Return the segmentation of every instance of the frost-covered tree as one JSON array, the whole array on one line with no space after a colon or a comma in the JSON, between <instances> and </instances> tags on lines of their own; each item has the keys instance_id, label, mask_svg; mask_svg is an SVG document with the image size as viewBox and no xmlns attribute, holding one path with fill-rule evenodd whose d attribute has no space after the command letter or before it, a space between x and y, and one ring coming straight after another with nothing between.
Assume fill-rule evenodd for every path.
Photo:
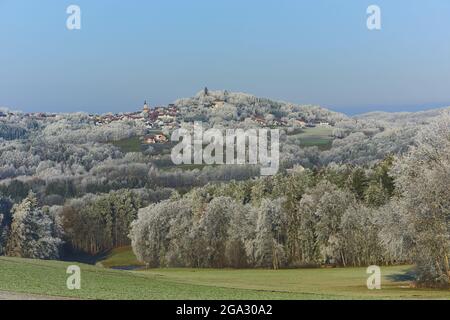
<instances>
[{"instance_id":1,"label":"frost-covered tree","mask_svg":"<svg viewBox=\"0 0 450 320\"><path fill-rule=\"evenodd\" d=\"M383 259L386 263L395 264L393 263L411 262L412 255L411 255L414 244L414 232L412 226L409 222L408 213L406 210L406 206L401 199L394 198L385 205L376 209L375 215L373 220L378 230L378 237L383 250Z\"/></svg>"},{"instance_id":2,"label":"frost-covered tree","mask_svg":"<svg viewBox=\"0 0 450 320\"><path fill-rule=\"evenodd\" d=\"M318 238L316 230L317 229L318 217L316 213L319 200L322 194L321 195L320 187L307 191L300 201L298 206L296 220L296 239L296 259L294 263L302 265L313 265L319 263L319 247Z\"/></svg>"},{"instance_id":3,"label":"frost-covered tree","mask_svg":"<svg viewBox=\"0 0 450 320\"><path fill-rule=\"evenodd\" d=\"M283 208L283 199L270 200L268 199L263 199L260 206L253 209L257 211L257 221L256 225L255 238L251 247L252 251L251 256L253 256L257 266L277 269L285 265L286 261L286 255L284 247L286 237L285 234L285 226L286 217Z\"/></svg>"},{"instance_id":4,"label":"frost-covered tree","mask_svg":"<svg viewBox=\"0 0 450 320\"><path fill-rule=\"evenodd\" d=\"M130 237L134 253L140 261L144 261L147 265L152 267L165 266L168 264L168 255L170 248L171 240L169 236L171 229L171 221L179 215L187 215L191 214L191 207L189 202L179 200L175 201L167 200L140 210L137 218L131 225Z\"/></svg>"},{"instance_id":5,"label":"frost-covered tree","mask_svg":"<svg viewBox=\"0 0 450 320\"><path fill-rule=\"evenodd\" d=\"M343 247L340 238L342 231L341 219L348 207L355 203L354 195L350 192L345 190L341 190L327 182L323 183L320 183L316 188L322 195L317 205L316 212L318 219L316 230L317 240L319 244L323 261L327 263L339 263L345 266L347 264Z\"/></svg>"},{"instance_id":6,"label":"frost-covered tree","mask_svg":"<svg viewBox=\"0 0 450 320\"><path fill-rule=\"evenodd\" d=\"M276 197L284 197L285 200L283 206L286 213L286 238L287 254L289 263L293 265L301 264L306 260L312 262L314 254L310 254L310 250L315 251L309 247L315 247L309 241L315 242L314 236L310 240L309 236L311 232L314 234L314 228L310 224L311 222L309 212L310 207L307 203L308 199L301 203L308 188L312 187L313 181L313 177L311 171L307 170L298 170L282 178L277 176L273 188L273 192Z\"/></svg>"},{"instance_id":7,"label":"frost-covered tree","mask_svg":"<svg viewBox=\"0 0 450 320\"><path fill-rule=\"evenodd\" d=\"M232 212L239 210L238 206L233 199L224 197L219 197L213 199L207 206L205 211L200 219L198 228L200 233L200 237L205 245L202 255L205 261L205 265L213 267L222 267L226 266L226 261L225 250L228 237L228 231Z\"/></svg>"},{"instance_id":8,"label":"frost-covered tree","mask_svg":"<svg viewBox=\"0 0 450 320\"><path fill-rule=\"evenodd\" d=\"M13 215L10 234L7 249L7 254L11 256L28 258L49 259L57 259L59 256L59 251L62 241L58 236L56 230L54 217L52 217L47 209L43 209L39 207L34 193L30 192L30 194L19 204L13 207Z\"/></svg>"},{"instance_id":9,"label":"frost-covered tree","mask_svg":"<svg viewBox=\"0 0 450 320\"><path fill-rule=\"evenodd\" d=\"M417 283L429 286L450 286L450 268L449 264L450 248L450 194L449 190L450 172L450 114L444 114L441 118L420 132L418 137L417 144L409 153L397 161L393 170L396 178L396 185L405 207L406 223L404 227L405 231L411 230L412 242L411 252L413 260L417 266Z\"/></svg>"},{"instance_id":10,"label":"frost-covered tree","mask_svg":"<svg viewBox=\"0 0 450 320\"><path fill-rule=\"evenodd\" d=\"M230 212L230 219L228 231L228 235L225 250L225 254L227 261L227 265L231 267L240 268L251 266L251 261L247 255L246 248L247 243L251 242L255 235L255 231L256 217L253 216L249 205L243 205L240 203L235 201L232 205L234 210Z\"/></svg>"},{"instance_id":11,"label":"frost-covered tree","mask_svg":"<svg viewBox=\"0 0 450 320\"><path fill-rule=\"evenodd\" d=\"M375 210L368 208L361 204L351 204L341 218L339 239L339 243L342 252L343 260L347 266L366 266L380 263L383 259L383 248L379 240L379 231L378 227L375 223Z\"/></svg>"}]
</instances>

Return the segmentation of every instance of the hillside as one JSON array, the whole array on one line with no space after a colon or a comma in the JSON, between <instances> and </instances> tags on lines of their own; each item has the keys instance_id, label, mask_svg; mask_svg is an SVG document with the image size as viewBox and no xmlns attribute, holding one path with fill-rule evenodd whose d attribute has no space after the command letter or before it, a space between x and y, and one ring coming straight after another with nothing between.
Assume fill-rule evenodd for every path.
<instances>
[{"instance_id":1,"label":"hillside","mask_svg":"<svg viewBox=\"0 0 450 320\"><path fill-rule=\"evenodd\" d=\"M349 118L343 114L326 109L318 106L308 105L301 105L280 101L275 101L270 99L257 97L249 94L243 93L223 91L210 91L206 89L193 97L180 99L174 102L172 106L178 109L181 114L181 118L187 121L202 121L210 123L212 125L236 124L242 122L247 125L264 122L265 124L274 125L279 124L286 125L293 124L293 121L300 120L307 122L312 122L325 121L331 123L335 123Z\"/></svg>"}]
</instances>

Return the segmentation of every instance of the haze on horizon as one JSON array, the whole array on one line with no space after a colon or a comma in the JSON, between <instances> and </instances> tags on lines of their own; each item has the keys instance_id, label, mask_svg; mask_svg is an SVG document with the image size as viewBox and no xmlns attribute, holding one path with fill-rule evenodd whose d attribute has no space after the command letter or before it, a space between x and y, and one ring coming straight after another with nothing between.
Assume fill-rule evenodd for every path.
<instances>
[{"instance_id":1,"label":"haze on horizon","mask_svg":"<svg viewBox=\"0 0 450 320\"><path fill-rule=\"evenodd\" d=\"M450 2L446 0L423 2L419 0L366 0L347 2L330 0L306 1L232 0L210 1L204 0L134 1L50 0L46 1L0 0L0 106L31 112L70 112L81 111L101 113L137 110L145 98L153 105L165 105L179 98L192 96L203 87L251 93L257 96L303 104L314 104L349 114L377 111L414 111L450 105ZM66 27L66 8L73 3L79 5L82 11L82 30L69 31ZM382 31L369 31L366 27L366 8L373 3L381 7Z\"/></svg>"}]
</instances>

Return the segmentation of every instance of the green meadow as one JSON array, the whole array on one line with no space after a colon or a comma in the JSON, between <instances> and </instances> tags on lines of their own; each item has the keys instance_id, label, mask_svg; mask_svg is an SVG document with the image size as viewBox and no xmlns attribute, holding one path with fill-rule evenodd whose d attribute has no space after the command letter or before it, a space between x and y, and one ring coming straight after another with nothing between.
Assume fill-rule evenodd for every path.
<instances>
[{"instance_id":1,"label":"green meadow","mask_svg":"<svg viewBox=\"0 0 450 320\"><path fill-rule=\"evenodd\" d=\"M301 132L288 136L288 138L291 142L295 142L303 147L308 147L317 146L321 150L326 150L330 148L333 140L332 133L333 128L329 127L322 127L318 126L313 128L306 128L301 130Z\"/></svg>"},{"instance_id":2,"label":"green meadow","mask_svg":"<svg viewBox=\"0 0 450 320\"><path fill-rule=\"evenodd\" d=\"M366 286L367 273L365 268L331 268L278 270L250 269L241 270L223 269L152 269L136 271L124 271L89 265L56 261L48 261L0 257L0 291L82 299L194 299L198 300L213 299L230 299L234 300L255 299L413 299L450 299L450 290L440 290L418 289L410 287L410 278L411 266L382 267L382 290L368 290ZM68 290L66 286L67 275L66 270L70 264L78 264L81 269L81 290ZM110 265L126 261L130 257L119 256L126 251L118 253L118 257L109 257Z\"/></svg>"}]
</instances>

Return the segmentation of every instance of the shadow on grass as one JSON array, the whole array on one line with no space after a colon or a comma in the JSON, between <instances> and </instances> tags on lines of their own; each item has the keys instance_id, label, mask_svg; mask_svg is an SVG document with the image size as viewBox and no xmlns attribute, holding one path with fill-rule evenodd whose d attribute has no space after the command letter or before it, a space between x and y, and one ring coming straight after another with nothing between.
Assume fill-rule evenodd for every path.
<instances>
[{"instance_id":1,"label":"shadow on grass","mask_svg":"<svg viewBox=\"0 0 450 320\"><path fill-rule=\"evenodd\" d=\"M145 266L127 265L129 266L113 266L109 268L115 270L133 271L140 270L144 270L145 268Z\"/></svg>"},{"instance_id":2,"label":"shadow on grass","mask_svg":"<svg viewBox=\"0 0 450 320\"><path fill-rule=\"evenodd\" d=\"M76 251L74 251L69 249L64 251L66 253L61 257L61 261L72 262L77 262L81 263L94 265L99 261L106 259L110 251L105 251L100 253L96 255L90 255L84 252Z\"/></svg>"},{"instance_id":3,"label":"shadow on grass","mask_svg":"<svg viewBox=\"0 0 450 320\"><path fill-rule=\"evenodd\" d=\"M415 279L415 272L412 268L408 270L403 271L405 272L388 275L385 277L391 281L396 282L414 281Z\"/></svg>"}]
</instances>

